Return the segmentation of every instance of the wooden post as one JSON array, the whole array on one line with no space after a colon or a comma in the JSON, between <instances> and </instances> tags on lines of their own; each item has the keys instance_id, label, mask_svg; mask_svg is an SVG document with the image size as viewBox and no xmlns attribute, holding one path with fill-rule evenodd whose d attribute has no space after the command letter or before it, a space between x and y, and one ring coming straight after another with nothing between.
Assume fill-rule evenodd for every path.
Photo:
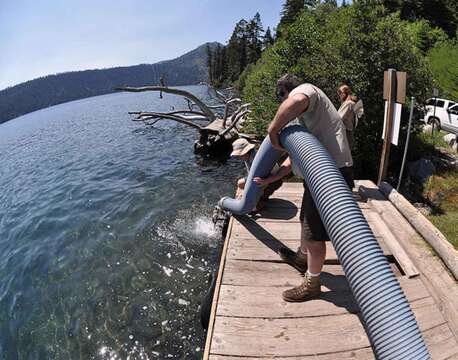
<instances>
[{"instance_id":1,"label":"wooden post","mask_svg":"<svg viewBox=\"0 0 458 360\"><path fill-rule=\"evenodd\" d=\"M380 164L378 180L378 186L385 179L388 167L392 132L394 105L396 98L397 83L396 82L396 70L390 69L385 73L384 86L384 97L387 102L387 114L384 135L384 139L381 159Z\"/></svg>"}]
</instances>

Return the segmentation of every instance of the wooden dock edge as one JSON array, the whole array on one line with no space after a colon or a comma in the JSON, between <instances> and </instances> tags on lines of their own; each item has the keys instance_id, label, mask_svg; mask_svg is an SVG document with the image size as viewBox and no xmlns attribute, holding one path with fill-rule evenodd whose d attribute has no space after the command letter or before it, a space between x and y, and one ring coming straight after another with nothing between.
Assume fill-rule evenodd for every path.
<instances>
[{"instance_id":1,"label":"wooden dock edge","mask_svg":"<svg viewBox=\"0 0 458 360\"><path fill-rule=\"evenodd\" d=\"M458 279L458 252L440 231L417 209L388 183L382 182L379 188L385 196L404 216L415 229L432 247L447 266L456 279Z\"/></svg>"},{"instance_id":2,"label":"wooden dock edge","mask_svg":"<svg viewBox=\"0 0 458 360\"><path fill-rule=\"evenodd\" d=\"M221 256L219 266L215 288L212 303L208 328L206 338L204 354L202 359L207 360L209 359L210 352L216 314L217 307L221 286L222 278L223 274L227 255L229 240L231 236L234 221L234 217L231 215L228 226Z\"/></svg>"},{"instance_id":3,"label":"wooden dock edge","mask_svg":"<svg viewBox=\"0 0 458 360\"><path fill-rule=\"evenodd\" d=\"M358 180L357 185L358 191L371 205L380 215L387 224L397 224L400 226L393 226L391 229L401 245L414 263L420 274L425 285L434 299L442 313L447 320L450 328L450 329L458 342L458 287L455 279L441 259L433 251L426 240L421 236L404 216L382 193L376 185L371 181L363 180Z\"/></svg>"}]
</instances>

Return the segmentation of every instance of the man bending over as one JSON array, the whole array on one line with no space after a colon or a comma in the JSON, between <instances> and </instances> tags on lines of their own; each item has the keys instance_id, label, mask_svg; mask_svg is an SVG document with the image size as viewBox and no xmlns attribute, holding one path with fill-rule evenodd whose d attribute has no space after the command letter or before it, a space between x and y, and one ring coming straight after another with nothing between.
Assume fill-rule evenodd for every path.
<instances>
[{"instance_id":1,"label":"man bending over","mask_svg":"<svg viewBox=\"0 0 458 360\"><path fill-rule=\"evenodd\" d=\"M284 151L279 140L279 134L283 127L295 119L320 141L332 157L350 188L354 188L353 173L353 163L344 125L333 104L320 88L308 83L301 83L294 75L286 74L277 81L277 98L281 104L278 109L276 114L268 129L268 133L274 148ZM302 272L306 272L304 282L298 286L283 292L283 299L290 302L300 302L318 297L321 291L320 276L323 267L326 254L326 246L325 241L330 241L308 187L304 180L304 191L300 215L301 223L301 243L297 253L285 248L280 250L280 256L283 260ZM263 179L254 179L267 184L274 176ZM296 167L293 163L293 171L298 175Z\"/></svg>"}]
</instances>

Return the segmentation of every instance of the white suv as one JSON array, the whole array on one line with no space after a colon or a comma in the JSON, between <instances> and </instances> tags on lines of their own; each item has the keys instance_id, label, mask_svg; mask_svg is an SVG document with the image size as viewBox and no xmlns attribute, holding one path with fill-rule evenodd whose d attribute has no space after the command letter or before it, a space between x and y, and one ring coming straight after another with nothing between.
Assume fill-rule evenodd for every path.
<instances>
[{"instance_id":1,"label":"white suv","mask_svg":"<svg viewBox=\"0 0 458 360\"><path fill-rule=\"evenodd\" d=\"M444 130L451 133L458 134L458 103L445 99L435 98L431 98L426 101L426 112L425 116L423 120L426 124L434 124L435 128Z\"/></svg>"}]
</instances>

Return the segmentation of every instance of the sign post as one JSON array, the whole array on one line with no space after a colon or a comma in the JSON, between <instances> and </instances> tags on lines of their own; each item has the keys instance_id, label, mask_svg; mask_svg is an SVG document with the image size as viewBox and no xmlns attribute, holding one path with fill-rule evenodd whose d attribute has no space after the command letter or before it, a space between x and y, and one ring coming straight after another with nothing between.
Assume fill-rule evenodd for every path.
<instances>
[{"instance_id":1,"label":"sign post","mask_svg":"<svg viewBox=\"0 0 458 360\"><path fill-rule=\"evenodd\" d=\"M394 104L396 97L397 88L396 77L396 70L390 69L384 73L384 98L387 102L387 106L385 122L384 137L381 160L380 163L378 181L377 183L379 186L386 176L388 165L389 156L391 141L392 128L393 116Z\"/></svg>"},{"instance_id":2,"label":"sign post","mask_svg":"<svg viewBox=\"0 0 458 360\"><path fill-rule=\"evenodd\" d=\"M385 179L388 167L391 142L392 143L397 146L400 126L402 104L405 104L406 84L407 74L404 72L398 72L394 69L390 69L384 73L384 87L383 96L386 102L385 112L383 140L384 140L377 184L379 185ZM393 123L395 126L393 129Z\"/></svg>"}]
</instances>

